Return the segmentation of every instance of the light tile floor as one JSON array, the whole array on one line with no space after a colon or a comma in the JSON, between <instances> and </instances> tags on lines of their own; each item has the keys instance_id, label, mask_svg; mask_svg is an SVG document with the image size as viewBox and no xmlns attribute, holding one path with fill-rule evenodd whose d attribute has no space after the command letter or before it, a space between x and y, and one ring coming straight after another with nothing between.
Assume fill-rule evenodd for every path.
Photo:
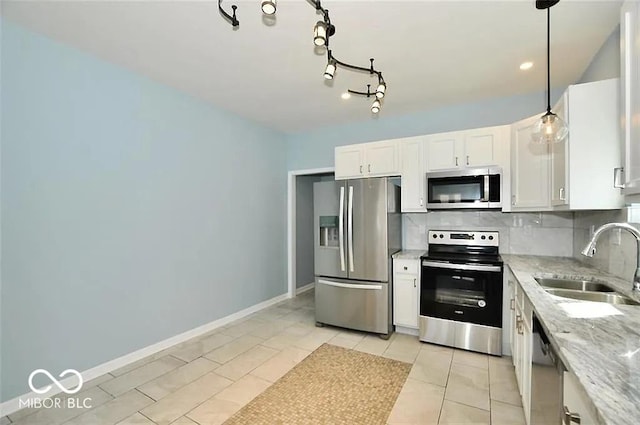
<instances>
[{"instance_id":1,"label":"light tile floor","mask_svg":"<svg viewBox=\"0 0 640 425\"><path fill-rule=\"evenodd\" d=\"M119 425L220 424L276 381L314 350L325 342L414 364L388 420L388 424L475 424L512 425L525 424L511 359L494 357L420 342L416 337L395 333L387 342L374 335L332 327L315 328L313 290L201 336L163 351L84 384L81 392L71 397L92 399L92 409L24 409L1 419L0 425L57 425L62 424Z\"/></svg>"}]
</instances>

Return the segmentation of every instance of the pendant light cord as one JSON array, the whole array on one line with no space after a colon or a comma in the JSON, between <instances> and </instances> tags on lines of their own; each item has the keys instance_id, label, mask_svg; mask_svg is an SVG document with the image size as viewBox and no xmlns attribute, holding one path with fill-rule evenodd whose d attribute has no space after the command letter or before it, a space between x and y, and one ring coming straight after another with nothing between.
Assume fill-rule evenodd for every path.
<instances>
[{"instance_id":1,"label":"pendant light cord","mask_svg":"<svg viewBox=\"0 0 640 425\"><path fill-rule=\"evenodd\" d=\"M547 10L547 113L551 113L550 96L550 8L552 7L548 7Z\"/></svg>"}]
</instances>

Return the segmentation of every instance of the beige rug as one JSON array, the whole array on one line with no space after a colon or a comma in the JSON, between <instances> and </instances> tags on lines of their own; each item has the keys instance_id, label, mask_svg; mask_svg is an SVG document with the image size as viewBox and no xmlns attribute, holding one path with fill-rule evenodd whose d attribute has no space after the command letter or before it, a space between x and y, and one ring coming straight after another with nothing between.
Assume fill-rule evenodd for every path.
<instances>
[{"instance_id":1,"label":"beige rug","mask_svg":"<svg viewBox=\"0 0 640 425\"><path fill-rule=\"evenodd\" d=\"M263 424L267 425L280 424L385 424L387 419L411 368L410 364L327 344L323 344L300 363L225 422L226 425L239 424Z\"/></svg>"}]
</instances>

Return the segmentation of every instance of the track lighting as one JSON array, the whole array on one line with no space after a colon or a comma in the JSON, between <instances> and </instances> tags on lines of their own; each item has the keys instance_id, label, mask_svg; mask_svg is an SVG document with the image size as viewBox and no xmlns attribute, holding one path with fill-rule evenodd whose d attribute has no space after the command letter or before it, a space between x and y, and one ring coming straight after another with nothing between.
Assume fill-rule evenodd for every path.
<instances>
[{"instance_id":1,"label":"track lighting","mask_svg":"<svg viewBox=\"0 0 640 425\"><path fill-rule=\"evenodd\" d=\"M349 98L352 94L362 96L371 97L375 98L370 110L377 115L381 108L381 99L385 96L386 90L386 85L381 72L375 69L373 65L374 59L370 58L370 68L362 67L343 62L335 58L329 48L329 43L330 39L335 33L335 27L331 22L329 15L329 11L323 7L320 0L305 0L315 8L317 13L322 15L322 19L317 22L314 27L314 44L317 46L325 46L327 53L327 63L324 74L324 78L328 80L333 80L336 71L338 67L344 68L351 71L362 72L377 76L378 82L376 90L372 92L370 83L367 86L367 92L350 90L349 88L342 96L343 100ZM261 9L264 14L263 21L272 20L277 8L277 0L261 0ZM239 22L236 16L237 5L231 5L232 13L227 13L222 6L222 0L218 0L218 6L220 14L237 30Z\"/></svg>"},{"instance_id":2,"label":"track lighting","mask_svg":"<svg viewBox=\"0 0 640 425\"><path fill-rule=\"evenodd\" d=\"M378 99L382 99L384 97L386 89L386 85L384 81L381 81L378 85L377 89L375 94Z\"/></svg>"},{"instance_id":3,"label":"track lighting","mask_svg":"<svg viewBox=\"0 0 640 425\"><path fill-rule=\"evenodd\" d=\"M275 14L276 10L276 4L277 0L263 0L261 6L262 10L264 14L268 15L272 15Z\"/></svg>"},{"instance_id":4,"label":"track lighting","mask_svg":"<svg viewBox=\"0 0 640 425\"><path fill-rule=\"evenodd\" d=\"M371 107L371 112L375 114L379 113L381 105L380 100L378 99L376 99L373 103Z\"/></svg>"},{"instance_id":5,"label":"track lighting","mask_svg":"<svg viewBox=\"0 0 640 425\"><path fill-rule=\"evenodd\" d=\"M546 112L535 124L532 131L532 142L540 144L555 143L561 142L568 135L568 129L564 121L551 110L550 97L550 8L559 2L559 0L536 0L536 9L547 9L547 107Z\"/></svg>"},{"instance_id":6,"label":"track lighting","mask_svg":"<svg viewBox=\"0 0 640 425\"><path fill-rule=\"evenodd\" d=\"M314 27L314 44L318 46L322 46L326 44L327 38L327 25L322 21L318 21Z\"/></svg>"},{"instance_id":7,"label":"track lighting","mask_svg":"<svg viewBox=\"0 0 640 425\"><path fill-rule=\"evenodd\" d=\"M326 67L324 75L325 79L329 80L333 79L336 68L336 61L334 60L330 60Z\"/></svg>"}]
</instances>

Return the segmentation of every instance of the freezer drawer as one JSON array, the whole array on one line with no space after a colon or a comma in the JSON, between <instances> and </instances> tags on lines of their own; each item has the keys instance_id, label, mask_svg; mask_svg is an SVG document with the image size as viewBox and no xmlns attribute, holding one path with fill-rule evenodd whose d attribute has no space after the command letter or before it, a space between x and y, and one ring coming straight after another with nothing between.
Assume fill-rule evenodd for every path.
<instances>
[{"instance_id":1,"label":"freezer drawer","mask_svg":"<svg viewBox=\"0 0 640 425\"><path fill-rule=\"evenodd\" d=\"M332 279L316 277L315 288L316 322L331 325L387 335L390 331L389 308L390 301L388 283L360 281L353 281L341 279Z\"/></svg>"}]
</instances>

